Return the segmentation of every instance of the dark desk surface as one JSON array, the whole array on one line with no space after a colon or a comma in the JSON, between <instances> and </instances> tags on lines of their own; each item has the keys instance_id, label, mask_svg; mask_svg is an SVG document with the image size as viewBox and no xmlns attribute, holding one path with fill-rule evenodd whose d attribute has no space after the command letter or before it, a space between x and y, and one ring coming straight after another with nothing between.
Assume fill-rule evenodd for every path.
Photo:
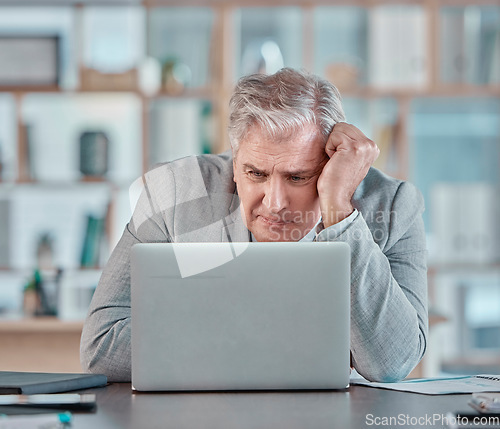
<instances>
[{"instance_id":1,"label":"dark desk surface","mask_svg":"<svg viewBox=\"0 0 500 429\"><path fill-rule=\"evenodd\" d=\"M118 428L190 428L231 428L235 429L252 428L325 428L358 429L368 427L443 428L440 417L450 411L468 410L467 402L470 395L429 396L356 386L344 392L222 393L132 393L130 383L114 383L104 388L89 390L97 394L98 408L94 414L78 413L74 415L73 428L91 428L95 429ZM407 422L411 424L383 425L376 425L374 418L392 417L401 418L400 423ZM425 418L435 418L439 419L432 424Z\"/></svg>"}]
</instances>

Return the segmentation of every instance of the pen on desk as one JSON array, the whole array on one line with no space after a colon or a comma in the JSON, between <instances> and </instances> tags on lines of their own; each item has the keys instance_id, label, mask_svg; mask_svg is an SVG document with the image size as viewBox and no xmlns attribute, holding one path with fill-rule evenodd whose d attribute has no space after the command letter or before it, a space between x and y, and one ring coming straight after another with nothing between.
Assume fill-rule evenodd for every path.
<instances>
[{"instance_id":1,"label":"pen on desk","mask_svg":"<svg viewBox=\"0 0 500 429\"><path fill-rule=\"evenodd\" d=\"M50 414L16 415L12 416L0 415L0 429L30 429L34 428L39 429L46 429L59 428L71 422L72 416L71 412L63 412L65 413Z\"/></svg>"}]
</instances>

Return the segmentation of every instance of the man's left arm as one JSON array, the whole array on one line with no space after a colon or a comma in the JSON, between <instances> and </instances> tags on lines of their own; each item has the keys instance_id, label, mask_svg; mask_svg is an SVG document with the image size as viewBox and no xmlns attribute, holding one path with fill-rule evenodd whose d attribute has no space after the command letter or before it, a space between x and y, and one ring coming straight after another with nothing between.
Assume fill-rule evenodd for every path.
<instances>
[{"instance_id":1,"label":"man's left arm","mask_svg":"<svg viewBox=\"0 0 500 429\"><path fill-rule=\"evenodd\" d=\"M425 351L428 325L427 308L426 246L424 229L421 213L423 209L423 200L417 189L409 183L402 182L388 211L390 215L388 225L380 224L380 230L374 231L370 229L362 214L358 214L353 222L339 235L330 233L333 226L324 230L317 237L317 241L345 241L351 246L351 350L354 366L359 373L369 380L378 381L395 381L406 377L421 359ZM383 250L374 240L373 233L387 234L387 240Z\"/></svg>"},{"instance_id":2,"label":"man's left arm","mask_svg":"<svg viewBox=\"0 0 500 429\"><path fill-rule=\"evenodd\" d=\"M425 235L421 215L423 208L423 200L417 189L406 182L401 184L387 205L379 207L390 214L390 218L380 227L387 238L382 248L375 242L372 232L360 212L352 222L339 236L332 238L331 230L337 224L352 215L354 208L352 199L355 191L367 174L379 151L375 143L369 139L358 129L350 124L337 123L326 144L325 151L329 158L318 180L318 190L323 221L325 228L318 236L318 241L334 240L347 242L351 247L351 348L354 366L360 374L371 380L392 381L404 378L420 360L425 350L427 330L427 296Z\"/></svg>"}]
</instances>

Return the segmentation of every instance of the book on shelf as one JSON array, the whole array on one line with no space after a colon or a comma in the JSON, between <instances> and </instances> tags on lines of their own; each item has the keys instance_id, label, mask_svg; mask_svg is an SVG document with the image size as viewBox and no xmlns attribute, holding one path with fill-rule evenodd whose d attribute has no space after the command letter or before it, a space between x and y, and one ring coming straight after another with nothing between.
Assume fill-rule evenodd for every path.
<instances>
[{"instance_id":1,"label":"book on shelf","mask_svg":"<svg viewBox=\"0 0 500 429\"><path fill-rule=\"evenodd\" d=\"M10 267L10 243L11 237L10 223L11 209L10 202L8 197L0 197L0 220L1 218L0 227L0 267Z\"/></svg>"},{"instance_id":2,"label":"book on shelf","mask_svg":"<svg viewBox=\"0 0 500 429\"><path fill-rule=\"evenodd\" d=\"M99 266L101 254L102 243L105 237L105 217L99 217L89 214L87 217L87 224L82 247L81 258L81 267L92 268Z\"/></svg>"},{"instance_id":3,"label":"book on shelf","mask_svg":"<svg viewBox=\"0 0 500 429\"><path fill-rule=\"evenodd\" d=\"M2 141L0 139L0 182L2 182L3 178L3 170L4 158L2 145Z\"/></svg>"},{"instance_id":4,"label":"book on shelf","mask_svg":"<svg viewBox=\"0 0 500 429\"><path fill-rule=\"evenodd\" d=\"M31 181L37 179L36 175L34 158L33 149L33 125L27 124L22 124L20 130L20 137L21 153L22 151L19 167L19 177L21 181Z\"/></svg>"},{"instance_id":5,"label":"book on shelf","mask_svg":"<svg viewBox=\"0 0 500 429\"><path fill-rule=\"evenodd\" d=\"M447 83L460 83L465 81L466 56L465 49L463 15L458 13L445 13L441 22L441 30L440 34L441 42L441 46L443 54L441 57L441 78Z\"/></svg>"},{"instance_id":6,"label":"book on shelf","mask_svg":"<svg viewBox=\"0 0 500 429\"><path fill-rule=\"evenodd\" d=\"M151 157L152 165L160 162L169 161L192 155L204 153L203 147L202 124L204 120L203 113L204 105L197 100L177 100L173 102L165 101L155 103L151 111L151 130L152 138Z\"/></svg>"},{"instance_id":7,"label":"book on shelf","mask_svg":"<svg viewBox=\"0 0 500 429\"><path fill-rule=\"evenodd\" d=\"M482 49L482 55L480 60L481 70L480 83L487 84L500 84L500 28L490 28L484 30Z\"/></svg>"},{"instance_id":8,"label":"book on shelf","mask_svg":"<svg viewBox=\"0 0 500 429\"><path fill-rule=\"evenodd\" d=\"M467 61L466 62L465 76L468 83L478 83L482 64L480 63L481 47L481 9L477 6L469 6L464 9L463 23L464 29L464 42Z\"/></svg>"},{"instance_id":9,"label":"book on shelf","mask_svg":"<svg viewBox=\"0 0 500 429\"><path fill-rule=\"evenodd\" d=\"M433 186L431 193L432 204L431 215L433 232L438 248L437 255L440 263L489 263L496 262L500 254L498 235L499 231L497 219L498 205L498 192L493 185L486 183L439 183Z\"/></svg>"},{"instance_id":10,"label":"book on shelf","mask_svg":"<svg viewBox=\"0 0 500 429\"><path fill-rule=\"evenodd\" d=\"M442 50L443 54L441 67L443 80L448 83L469 83L483 85L500 83L500 29L496 20L485 20L484 13L478 6L470 6L465 8L463 13L449 12L445 13L441 22L441 28Z\"/></svg>"},{"instance_id":11,"label":"book on shelf","mask_svg":"<svg viewBox=\"0 0 500 429\"><path fill-rule=\"evenodd\" d=\"M466 81L470 83L486 85L500 82L500 29L497 20L490 21L486 19L483 12L480 7L475 6L465 7L464 16L464 43L467 56L467 72Z\"/></svg>"},{"instance_id":12,"label":"book on shelf","mask_svg":"<svg viewBox=\"0 0 500 429\"><path fill-rule=\"evenodd\" d=\"M417 88L424 87L427 83L428 68L427 53L427 28L426 16L422 8L416 5L402 6L384 5L375 7L370 14L368 30L369 66L369 78L372 86L382 88Z\"/></svg>"}]
</instances>

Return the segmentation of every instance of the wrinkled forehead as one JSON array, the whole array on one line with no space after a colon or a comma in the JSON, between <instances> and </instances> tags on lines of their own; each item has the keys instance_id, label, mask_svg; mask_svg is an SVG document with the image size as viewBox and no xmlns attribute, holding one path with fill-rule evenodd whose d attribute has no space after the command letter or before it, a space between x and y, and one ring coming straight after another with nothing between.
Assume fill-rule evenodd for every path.
<instances>
[{"instance_id":1,"label":"wrinkled forehead","mask_svg":"<svg viewBox=\"0 0 500 429\"><path fill-rule=\"evenodd\" d=\"M298 139L307 140L310 145L318 146L322 149L325 148L328 136L322 135L320 128L315 124L302 124L280 130L274 128L270 129L262 126L255 121L246 131L240 139L238 143L237 152L242 145L248 147L264 141L269 143L273 143L277 145L293 145ZM233 150L233 155L236 155Z\"/></svg>"},{"instance_id":2,"label":"wrinkled forehead","mask_svg":"<svg viewBox=\"0 0 500 429\"><path fill-rule=\"evenodd\" d=\"M325 149L325 139L319 131L316 126L310 125L298 130L294 133L283 134L276 138L271 134L257 127L253 128L240 143L237 156L235 156L235 160L239 165L248 164L262 171L267 170L274 166L280 165L293 170L301 170L304 166L310 169L323 163L326 156Z\"/></svg>"}]
</instances>

